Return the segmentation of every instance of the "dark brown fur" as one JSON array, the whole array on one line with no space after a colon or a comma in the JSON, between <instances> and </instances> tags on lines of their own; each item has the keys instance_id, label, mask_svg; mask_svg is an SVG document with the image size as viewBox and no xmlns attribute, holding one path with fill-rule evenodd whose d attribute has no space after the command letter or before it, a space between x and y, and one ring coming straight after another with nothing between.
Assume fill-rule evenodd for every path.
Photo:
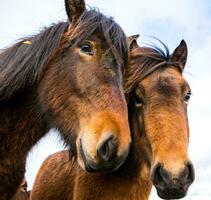
<instances>
[{"instance_id":1,"label":"dark brown fur","mask_svg":"<svg viewBox=\"0 0 211 200\"><path fill-rule=\"evenodd\" d=\"M52 128L58 128L66 144L70 149L75 150L77 134L81 131L84 131L84 121L93 126L93 129L99 126L105 129L110 127L109 123L102 127L101 122L95 123L94 117L97 112L98 118L102 120L109 115L112 120L112 127L120 127L117 137L121 145L119 149L123 148L127 149L130 143L130 136L127 117L127 109L123 93L122 78L122 72L127 62L128 49L125 35L121 28L110 18L108 18L96 10L83 10L71 7L68 9L75 9L75 15L71 15L67 13L69 17L74 17L73 21L69 18L72 23L62 22L47 28L39 34L31 37L25 38L16 44L9 48L4 50L0 55L0 200L9 200L17 190L24 176L25 170L25 163L27 155L32 146ZM91 40L97 53L94 58L80 52L80 46L85 40ZM122 121L116 121L119 117ZM97 135L100 137L100 129ZM72 154L77 155L73 151ZM24 41L29 41L30 44Z\"/></svg>"},{"instance_id":2,"label":"dark brown fur","mask_svg":"<svg viewBox=\"0 0 211 200\"><path fill-rule=\"evenodd\" d=\"M95 173L88 173L82 170L74 160L70 166L68 151L57 152L46 159L39 171L34 184L31 195L31 200L55 200L59 199L64 200L148 200L152 185L150 176L154 166L156 156L164 156L160 161L167 167L172 161L176 164L181 160L187 162L187 155L183 156L182 151L187 149L188 138L187 137L187 132L179 128L188 126L186 119L183 121L184 117L186 118L186 105L184 105L183 94L187 88L187 84L182 77L183 65L180 65L179 58L176 63L170 60L179 53L177 51L171 56L165 54L158 49L148 48L140 48L136 45L132 50L131 54L130 67L126 79L126 94L128 98L129 119L133 143L128 157L123 165L116 172L103 174ZM156 117L163 111L163 116L160 116L160 122L164 118L169 126L174 126L170 129L174 132L182 130L180 136L183 134L184 139L173 136L166 131L160 132L163 128ZM174 115L175 119L172 120L172 115L168 113L168 109L176 111ZM175 151L174 157L167 159L169 155L172 156L172 148L168 145L171 144ZM179 126L175 126L175 120L180 117ZM143 95L143 103L136 99ZM156 120L150 119L151 123L149 121L148 116L154 116ZM175 95L171 94L173 88ZM170 96L167 95L170 88ZM166 146L169 151L165 152ZM184 163L180 166L184 168ZM161 153L163 149L165 154ZM186 85L184 90L184 83ZM154 146L161 145L157 147Z\"/></svg>"}]
</instances>

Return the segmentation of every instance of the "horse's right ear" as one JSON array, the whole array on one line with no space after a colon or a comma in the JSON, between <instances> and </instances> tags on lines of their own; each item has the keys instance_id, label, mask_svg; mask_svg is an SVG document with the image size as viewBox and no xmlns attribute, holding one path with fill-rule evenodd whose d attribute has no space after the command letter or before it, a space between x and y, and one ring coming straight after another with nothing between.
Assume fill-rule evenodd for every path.
<instances>
[{"instance_id":1,"label":"horse's right ear","mask_svg":"<svg viewBox=\"0 0 211 200\"><path fill-rule=\"evenodd\" d=\"M65 0L65 7L68 18L71 23L75 23L81 15L85 10L86 9L85 6L85 1L83 0Z\"/></svg>"},{"instance_id":2,"label":"horse's right ear","mask_svg":"<svg viewBox=\"0 0 211 200\"><path fill-rule=\"evenodd\" d=\"M129 50L133 50L131 49L138 47L137 40L139 37L138 33L137 35L133 35L128 37Z\"/></svg>"}]
</instances>

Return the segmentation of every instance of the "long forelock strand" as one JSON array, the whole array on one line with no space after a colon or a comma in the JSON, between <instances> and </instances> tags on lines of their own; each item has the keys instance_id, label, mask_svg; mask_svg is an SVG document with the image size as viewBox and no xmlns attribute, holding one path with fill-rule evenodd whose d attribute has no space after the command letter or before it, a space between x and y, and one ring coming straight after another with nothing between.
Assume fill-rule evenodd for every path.
<instances>
[{"instance_id":1,"label":"long forelock strand","mask_svg":"<svg viewBox=\"0 0 211 200\"><path fill-rule=\"evenodd\" d=\"M104 37L106 42L109 46L109 50L113 53L116 60L122 64L123 64L127 63L128 49L126 36L120 26L111 18L105 16L97 10L93 9L86 11L85 11L82 15L78 20L74 26L73 24L69 31L69 39L73 41L70 45L75 46L83 40L84 40L94 33L96 31L100 31Z\"/></svg>"}]
</instances>

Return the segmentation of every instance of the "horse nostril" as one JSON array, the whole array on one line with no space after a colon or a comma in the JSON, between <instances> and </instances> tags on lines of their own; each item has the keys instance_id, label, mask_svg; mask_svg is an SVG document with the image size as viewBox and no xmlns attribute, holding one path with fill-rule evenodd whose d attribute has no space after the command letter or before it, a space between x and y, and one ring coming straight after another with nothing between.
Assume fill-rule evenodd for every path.
<instances>
[{"instance_id":1,"label":"horse nostril","mask_svg":"<svg viewBox=\"0 0 211 200\"><path fill-rule=\"evenodd\" d=\"M191 165L193 164L189 162L187 165L188 172L187 181L186 179L187 183L185 184L189 185L192 184L195 178L195 174L193 165Z\"/></svg>"},{"instance_id":2,"label":"horse nostril","mask_svg":"<svg viewBox=\"0 0 211 200\"><path fill-rule=\"evenodd\" d=\"M159 163L154 167L151 178L154 185L159 185L159 184L162 180L161 173L160 175L161 164Z\"/></svg>"},{"instance_id":3,"label":"horse nostril","mask_svg":"<svg viewBox=\"0 0 211 200\"><path fill-rule=\"evenodd\" d=\"M153 183L155 186L160 188L160 189L165 187L169 182L170 180L170 176L169 174L163 167L159 162L154 168L153 171L151 178Z\"/></svg>"},{"instance_id":4,"label":"horse nostril","mask_svg":"<svg viewBox=\"0 0 211 200\"><path fill-rule=\"evenodd\" d=\"M97 154L99 158L103 161L107 161L111 159L116 156L117 148L117 144L116 140L114 136L110 136L110 137L103 141L100 145L97 150Z\"/></svg>"}]
</instances>

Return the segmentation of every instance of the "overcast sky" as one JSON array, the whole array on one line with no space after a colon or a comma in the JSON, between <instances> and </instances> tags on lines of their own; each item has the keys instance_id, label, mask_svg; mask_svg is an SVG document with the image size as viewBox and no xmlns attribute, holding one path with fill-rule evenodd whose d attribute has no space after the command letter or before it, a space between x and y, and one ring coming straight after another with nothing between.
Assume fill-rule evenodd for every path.
<instances>
[{"instance_id":1,"label":"overcast sky","mask_svg":"<svg viewBox=\"0 0 211 200\"><path fill-rule=\"evenodd\" d=\"M88 5L100 8L105 14L113 16L125 31L127 35L140 33L140 38L139 43L153 41L147 36L156 36L167 44L172 52L182 39L185 39L188 45L189 51L189 56L185 76L192 88L193 96L190 102L189 107L190 135L190 145L189 147L190 157L194 164L196 172L196 179L194 183L190 188L186 200L210 200L211 196L211 88L211 7L211 0L149 0L145 1L139 0L87 0ZM0 0L0 48L10 45L16 40L21 37L39 32L43 27L62 20L66 19L63 0L9 0ZM43 160L50 154L61 149L58 137L52 131L51 134L47 135L33 150L29 155L26 176L30 189L36 174ZM159 199L153 189L150 200Z\"/></svg>"}]
</instances>

